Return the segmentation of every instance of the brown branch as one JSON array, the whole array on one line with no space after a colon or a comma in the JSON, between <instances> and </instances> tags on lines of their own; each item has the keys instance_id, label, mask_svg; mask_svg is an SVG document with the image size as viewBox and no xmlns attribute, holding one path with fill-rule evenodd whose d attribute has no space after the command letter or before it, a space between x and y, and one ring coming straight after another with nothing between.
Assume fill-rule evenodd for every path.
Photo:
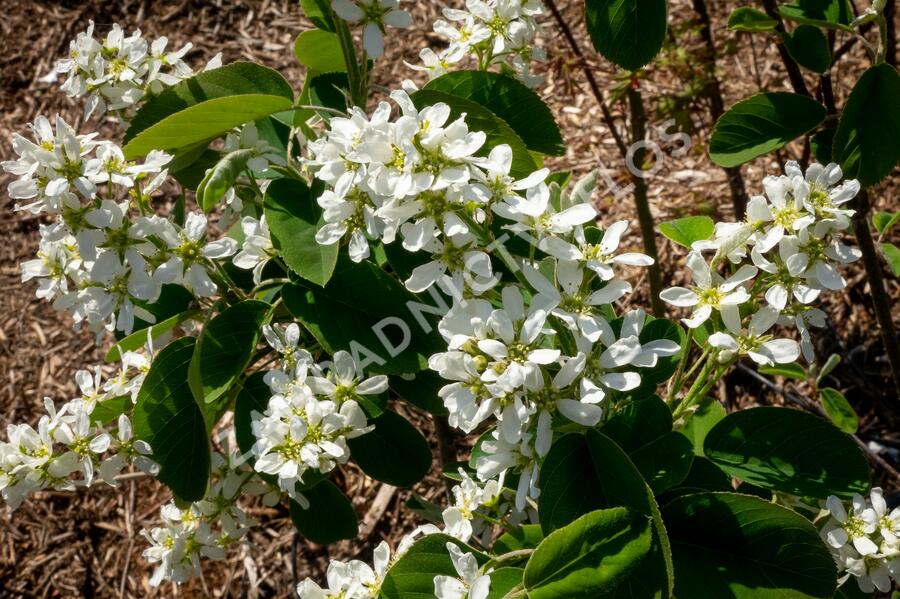
<instances>
[{"instance_id":1,"label":"brown branch","mask_svg":"<svg viewBox=\"0 0 900 599\"><path fill-rule=\"evenodd\" d=\"M862 189L856 198L855 213L852 220L854 230L868 278L874 311L880 330L882 339L897 390L900 392L900 347L891 312L891 301L885 288L881 267L867 217L870 210L868 190Z\"/></svg>"},{"instance_id":2,"label":"brown branch","mask_svg":"<svg viewBox=\"0 0 900 599\"><path fill-rule=\"evenodd\" d=\"M720 84L716 72L716 62L717 54L714 39L712 33L711 20L707 8L705 0L693 0L693 6L700 24L700 34L706 44L707 50L704 62L707 68L707 75L709 82L709 91L708 96L711 103L711 114L715 124L724 112L724 102ZM740 167L724 167L731 194L736 220L743 219L748 198Z\"/></svg>"},{"instance_id":3,"label":"brown branch","mask_svg":"<svg viewBox=\"0 0 900 599\"><path fill-rule=\"evenodd\" d=\"M769 17L777 21L775 30L779 37L776 44L780 55L795 93L807 96L812 97L807 87L799 67L790 55L785 46L781 37L787 33L780 15L777 11L777 6L775 0L763 0L763 4L765 11Z\"/></svg>"},{"instance_id":4,"label":"brown branch","mask_svg":"<svg viewBox=\"0 0 900 599\"><path fill-rule=\"evenodd\" d=\"M587 80L590 88L601 110L604 122L610 131L623 158L626 157L628 149L621 135L616 127L613 117L606 103L601 89L588 64L585 56L571 30L556 4L555 0L546 0L545 4L548 6L568 43L573 53L579 61L579 65Z\"/></svg>"},{"instance_id":5,"label":"brown branch","mask_svg":"<svg viewBox=\"0 0 900 599\"><path fill-rule=\"evenodd\" d=\"M654 223L648 200L647 185L642 173L635 173L629 168L634 189L634 193L644 250L655 261L649 268L650 297L653 314L658 317L665 313L665 307L658 294L662 291L662 279L655 240ZM599 86L573 33L554 0L546 0L545 3L552 13L572 52L577 58L591 90L601 110L604 122L614 138L617 147L628 168L629 149L618 130ZM631 144L643 141L646 133L646 118L639 92L629 87L628 95L631 117ZM645 152L642 146L633 153L634 165L640 168L645 157Z\"/></svg>"}]
</instances>

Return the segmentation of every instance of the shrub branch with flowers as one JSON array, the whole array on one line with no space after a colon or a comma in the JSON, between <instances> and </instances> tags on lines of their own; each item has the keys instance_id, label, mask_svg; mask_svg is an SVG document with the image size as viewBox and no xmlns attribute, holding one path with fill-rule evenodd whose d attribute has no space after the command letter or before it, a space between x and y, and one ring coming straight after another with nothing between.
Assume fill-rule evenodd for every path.
<instances>
[{"instance_id":1,"label":"shrub branch with flowers","mask_svg":"<svg viewBox=\"0 0 900 599\"><path fill-rule=\"evenodd\" d=\"M196 74L182 60L187 48L167 53L165 37L151 43L118 27L96 40L93 24L71 44L70 57L57 63L65 92L125 127L124 148L43 115L12 142L17 159L3 164L17 209L46 217L36 258L22 265L23 280L37 279L39 295L111 344L107 359L122 362L117 375L104 380L99 367L78 371L79 396L57 408L49 398L37 425L10 425L0 448L0 495L13 510L35 491L116 482L126 465L144 470L172 489L159 526L144 532L155 584L197 576L203 559L223 559L254 524L244 508L251 497L288 505L296 528L311 541L325 544L356 536L359 526L350 500L329 477L350 460L377 481L410 488L430 470L433 460L423 435L391 406L404 400L474 439L470 459L443 467L455 484L446 507L416 497L409 503L425 520L393 549L382 541L371 561L331 562L326 581L303 580L296 592L303 598L345 597L829 597L888 590L900 573L900 511L890 512L846 423L776 406L729 413L711 394L715 383L741 360L776 369L816 363L811 336L825 321L819 297L845 288L842 267L861 255L846 239L861 185L841 168L872 184L897 163L894 157L872 170L865 118L851 111L856 88L834 134L834 161L802 167L794 162L759 182L741 223L690 217L659 225L664 235L686 248L690 282L661 292L682 320L657 319L630 305L624 270L653 264L648 255L619 248L629 222L606 222L591 201L597 173L578 180L540 165L566 149L552 115L534 91L540 1L469 0L433 25L449 46L439 53L423 48L419 66L431 79L421 90L409 81L383 93L370 84L389 29L412 24L396 0L302 0L300 5L317 28L298 35L295 52L309 74L298 95L277 72L257 64L212 62ZM764 94L740 103L721 118L709 149L714 160L729 167L774 149L824 122L825 107L801 95ZM666 3L625 1L624 18L599 0L586 1L586 22L599 52L632 71L652 59L665 37ZM862 22L818 21L791 4L778 14L808 26L854 31ZM860 79L878 77L896 97L897 72L874 56L876 65ZM164 203L159 189L174 178L197 202ZM731 19L746 30L764 30L772 19L756 10ZM878 4L866 15L883 21Z\"/></svg>"}]
</instances>

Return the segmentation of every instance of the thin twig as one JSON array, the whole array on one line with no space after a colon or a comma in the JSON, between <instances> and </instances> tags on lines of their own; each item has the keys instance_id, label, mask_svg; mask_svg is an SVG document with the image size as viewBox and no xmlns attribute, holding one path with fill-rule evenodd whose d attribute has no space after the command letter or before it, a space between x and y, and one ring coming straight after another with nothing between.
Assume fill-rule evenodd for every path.
<instances>
[{"instance_id":1,"label":"thin twig","mask_svg":"<svg viewBox=\"0 0 900 599\"><path fill-rule=\"evenodd\" d=\"M775 0L763 0L763 4L765 11L770 18L774 19L777 23L775 30L779 37L776 45L795 93L811 97L811 94L808 89L799 67L790 55L781 38L786 32L783 22L780 15L777 11L777 6Z\"/></svg>"},{"instance_id":2,"label":"thin twig","mask_svg":"<svg viewBox=\"0 0 900 599\"><path fill-rule=\"evenodd\" d=\"M709 90L707 94L711 104L710 111L714 124L724 114L724 101L719 80L716 71L716 64L717 54L714 39L712 33L711 21L705 0L693 0L693 7L698 16L700 27L699 32L707 47L703 62L707 69L707 76L709 83ZM740 167L723 167L729 184L736 220L743 220L748 198Z\"/></svg>"},{"instance_id":3,"label":"thin twig","mask_svg":"<svg viewBox=\"0 0 900 599\"><path fill-rule=\"evenodd\" d=\"M867 216L870 210L870 203L867 189L862 189L856 198L855 213L852 219L854 231L868 278L874 311L880 330L882 339L897 390L900 392L900 347L891 312L891 301L885 288L880 261L871 233Z\"/></svg>"},{"instance_id":4,"label":"thin twig","mask_svg":"<svg viewBox=\"0 0 900 599\"><path fill-rule=\"evenodd\" d=\"M545 3L552 13L558 25L562 31L573 53L577 58L591 90L601 110L604 122L611 133L622 157L626 157L628 149L616 126L612 115L605 101L603 93L588 64L585 56L565 19L561 13L554 0L546 0Z\"/></svg>"}]
</instances>

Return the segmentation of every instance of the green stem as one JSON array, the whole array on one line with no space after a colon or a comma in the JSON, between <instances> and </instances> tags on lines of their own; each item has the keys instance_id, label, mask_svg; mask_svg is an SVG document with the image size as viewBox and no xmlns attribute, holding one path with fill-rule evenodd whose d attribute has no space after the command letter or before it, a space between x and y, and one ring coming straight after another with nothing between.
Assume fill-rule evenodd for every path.
<instances>
[{"instance_id":1,"label":"green stem","mask_svg":"<svg viewBox=\"0 0 900 599\"><path fill-rule=\"evenodd\" d=\"M709 355L700 373L697 377L685 396L677 407L673 413L673 418L676 419L681 416L684 412L696 402L698 397L702 397L712 385L717 380L718 376L709 377L715 371L717 375L719 371L714 355Z\"/></svg>"},{"instance_id":2,"label":"green stem","mask_svg":"<svg viewBox=\"0 0 900 599\"><path fill-rule=\"evenodd\" d=\"M671 384L667 396L667 403L672 404L676 394L681 386L681 379L688 361L692 344L694 333L694 329L689 327L685 341L682 347L682 355L680 359L675 373L671 380Z\"/></svg>"}]
</instances>

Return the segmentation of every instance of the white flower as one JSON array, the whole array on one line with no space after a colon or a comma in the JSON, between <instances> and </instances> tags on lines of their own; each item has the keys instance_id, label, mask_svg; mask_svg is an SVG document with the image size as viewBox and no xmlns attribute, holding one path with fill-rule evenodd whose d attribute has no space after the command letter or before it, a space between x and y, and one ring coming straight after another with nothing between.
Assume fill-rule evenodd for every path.
<instances>
[{"instance_id":1,"label":"white flower","mask_svg":"<svg viewBox=\"0 0 900 599\"><path fill-rule=\"evenodd\" d=\"M840 500L834 496L829 497L826 504L832 518L822 531L823 536L831 548L839 549L850 543L856 551L865 556L877 553L879 548L869 536L878 530L878 516L874 509L868 506L866 501L862 496L855 494L852 500L852 511L849 515Z\"/></svg>"},{"instance_id":2,"label":"white flower","mask_svg":"<svg viewBox=\"0 0 900 599\"><path fill-rule=\"evenodd\" d=\"M388 387L388 380L386 375L379 375L360 380L362 373L357 378L357 367L351 355L345 351L339 351L334 354L332 363L327 373L317 366L313 371L316 375L308 378L307 382L310 388L314 393L325 396L334 401L339 405L348 400L356 398L362 395L375 395L385 392Z\"/></svg>"},{"instance_id":3,"label":"white flower","mask_svg":"<svg viewBox=\"0 0 900 599\"><path fill-rule=\"evenodd\" d=\"M172 256L154 272L154 277L162 283L182 282L201 297L212 297L218 288L209 276L208 271L212 266L211 260L225 258L234 254L237 249L237 242L233 239L226 237L213 242L206 243L207 219L202 213L192 213L187 216L184 229L177 232L171 224L162 228L159 234L169 246Z\"/></svg>"},{"instance_id":4,"label":"white flower","mask_svg":"<svg viewBox=\"0 0 900 599\"><path fill-rule=\"evenodd\" d=\"M360 23L364 25L363 38L363 45L366 52L372 58L379 58L384 53L384 41L385 27L406 28L412 26L412 18L410 14L398 8L399 0L332 0L331 4L332 8L339 17L351 23Z\"/></svg>"},{"instance_id":5,"label":"white flower","mask_svg":"<svg viewBox=\"0 0 900 599\"><path fill-rule=\"evenodd\" d=\"M572 260L582 262L585 266L593 271L604 281L612 279L614 275L612 265L617 264L637 266L650 266L654 261L648 256L635 252L627 252L616 254L622 235L627 229L629 224L627 220L622 220L614 223L605 230L599 243L591 243L587 241L583 227L577 227L573 230L575 245L557 236L551 236L541 240L539 247L550 255L562 260Z\"/></svg>"},{"instance_id":6,"label":"white flower","mask_svg":"<svg viewBox=\"0 0 900 599\"><path fill-rule=\"evenodd\" d=\"M454 543L448 542L446 546L458 575L458 579L443 575L434 576L435 595L436 599L486 599L490 589L490 577L486 574L479 575L479 567L474 555L469 553L465 553Z\"/></svg>"},{"instance_id":7,"label":"white flower","mask_svg":"<svg viewBox=\"0 0 900 599\"><path fill-rule=\"evenodd\" d=\"M233 263L240 268L253 270L253 280L257 285L261 282L263 270L268 262L275 254L275 253L265 215L262 215L259 220L249 216L242 218L241 226L245 236L241 249L233 258Z\"/></svg>"},{"instance_id":8,"label":"white flower","mask_svg":"<svg viewBox=\"0 0 900 599\"><path fill-rule=\"evenodd\" d=\"M772 339L770 335L765 334L778 320L778 311L771 307L763 307L753 314L745 332L742 327L738 308L734 306L723 306L721 310L722 319L730 333L716 332L710 335L708 341L710 345L719 349L719 360L723 363L729 362L739 355L747 355L760 365L771 366L795 362L800 355L800 345L792 339Z\"/></svg>"},{"instance_id":9,"label":"white flower","mask_svg":"<svg viewBox=\"0 0 900 599\"><path fill-rule=\"evenodd\" d=\"M745 265L725 280L708 265L699 252L692 252L688 254L686 262L693 275L694 284L691 288L673 287L663 290L660 295L661 299L677 307L694 307L691 317L681 320L691 328L700 327L710 316L714 309L719 310L724 306L736 306L746 302L751 298L748 291L740 285L755 277L758 272L756 267Z\"/></svg>"},{"instance_id":10,"label":"white flower","mask_svg":"<svg viewBox=\"0 0 900 599\"><path fill-rule=\"evenodd\" d=\"M555 214L550 205L550 192L546 184L541 183L526 190L526 199L519 196L508 196L503 202L492 205L494 212L506 219L515 222L503 227L518 233L532 233L540 240L547 236L567 234L577 226L593 221L597 214L594 207L586 203L577 204Z\"/></svg>"}]
</instances>

